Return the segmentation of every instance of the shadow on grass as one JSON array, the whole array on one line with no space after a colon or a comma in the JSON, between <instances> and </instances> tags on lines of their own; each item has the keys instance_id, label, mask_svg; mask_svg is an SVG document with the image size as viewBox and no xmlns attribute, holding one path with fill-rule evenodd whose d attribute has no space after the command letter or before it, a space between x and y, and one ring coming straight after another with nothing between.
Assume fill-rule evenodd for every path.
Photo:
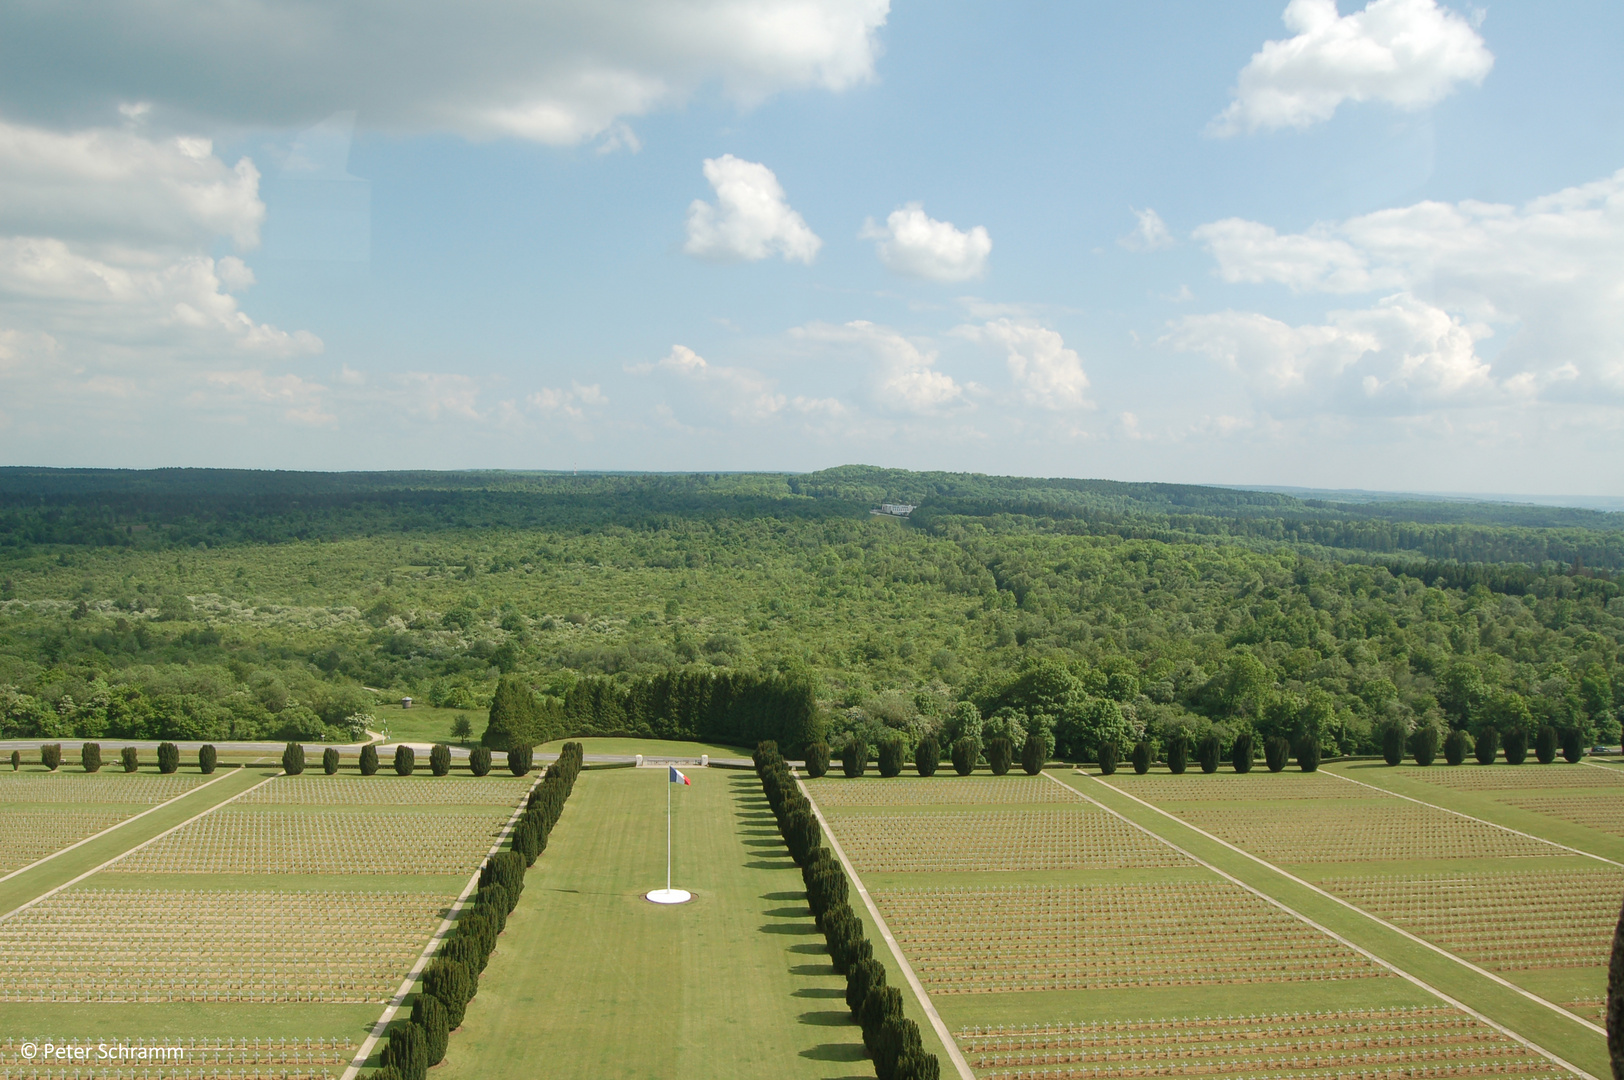
<instances>
[{"instance_id":1,"label":"shadow on grass","mask_svg":"<svg viewBox=\"0 0 1624 1080\"><path fill-rule=\"evenodd\" d=\"M758 927L759 932L772 934L802 936L821 936L820 932L814 924L796 922L794 923L770 923Z\"/></svg>"},{"instance_id":2,"label":"shadow on grass","mask_svg":"<svg viewBox=\"0 0 1624 1080\"><path fill-rule=\"evenodd\" d=\"M828 955L826 945L821 943L802 943L789 946L788 951L796 953L813 955L820 954ZM825 965L818 965L817 969L818 973L833 973L833 965L832 963ZM812 933L816 933L815 926Z\"/></svg>"},{"instance_id":3,"label":"shadow on grass","mask_svg":"<svg viewBox=\"0 0 1624 1080\"><path fill-rule=\"evenodd\" d=\"M760 838L744 839L740 842L745 846L752 847L765 847L782 846L782 841L770 836L761 836Z\"/></svg>"},{"instance_id":4,"label":"shadow on grass","mask_svg":"<svg viewBox=\"0 0 1624 1080\"><path fill-rule=\"evenodd\" d=\"M803 1025L820 1026L848 1026L853 1024L849 1011L845 1010L822 1010L807 1012L800 1014L797 1021Z\"/></svg>"},{"instance_id":5,"label":"shadow on grass","mask_svg":"<svg viewBox=\"0 0 1624 1080\"><path fill-rule=\"evenodd\" d=\"M830 998L844 1000L845 991L835 987L803 987L793 992L793 996L805 998Z\"/></svg>"},{"instance_id":6,"label":"shadow on grass","mask_svg":"<svg viewBox=\"0 0 1624 1080\"><path fill-rule=\"evenodd\" d=\"M840 1062L856 1062L865 1060L866 1056L863 1046L859 1043L831 1043L821 1044L801 1051L799 1056L813 1060Z\"/></svg>"},{"instance_id":7,"label":"shadow on grass","mask_svg":"<svg viewBox=\"0 0 1624 1080\"><path fill-rule=\"evenodd\" d=\"M762 912L763 916L778 918L796 918L805 920L811 918L809 907L803 906L770 909Z\"/></svg>"},{"instance_id":8,"label":"shadow on grass","mask_svg":"<svg viewBox=\"0 0 1624 1080\"><path fill-rule=\"evenodd\" d=\"M821 964L812 964L794 965L789 968L790 974L805 976L827 976L836 975L832 962L826 962ZM809 949L798 946L792 946L790 951L801 952L807 952L816 951L816 947Z\"/></svg>"},{"instance_id":9,"label":"shadow on grass","mask_svg":"<svg viewBox=\"0 0 1624 1080\"><path fill-rule=\"evenodd\" d=\"M760 899L771 901L804 901L807 894L803 891L781 891L761 895Z\"/></svg>"},{"instance_id":10,"label":"shadow on grass","mask_svg":"<svg viewBox=\"0 0 1624 1080\"><path fill-rule=\"evenodd\" d=\"M786 858L781 860L768 861L764 860L753 861L743 864L748 868L770 870L777 870L796 869L795 864L792 859Z\"/></svg>"}]
</instances>

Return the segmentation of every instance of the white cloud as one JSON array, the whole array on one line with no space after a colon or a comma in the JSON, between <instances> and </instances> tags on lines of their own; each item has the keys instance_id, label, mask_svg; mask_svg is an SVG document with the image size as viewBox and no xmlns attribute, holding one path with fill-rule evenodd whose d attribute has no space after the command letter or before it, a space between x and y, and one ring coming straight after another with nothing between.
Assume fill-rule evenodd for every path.
<instances>
[{"instance_id":1,"label":"white cloud","mask_svg":"<svg viewBox=\"0 0 1624 1080\"><path fill-rule=\"evenodd\" d=\"M280 409L285 419L306 426L327 426L336 423L337 417L325 410L322 397L327 387L304 380L295 374L267 375L259 369L208 372L204 374L204 384L226 397L271 405ZM209 394L193 394L193 403L206 406L212 404Z\"/></svg>"},{"instance_id":2,"label":"white cloud","mask_svg":"<svg viewBox=\"0 0 1624 1080\"><path fill-rule=\"evenodd\" d=\"M934 368L939 355L934 351L926 351L893 329L860 320L838 326L824 323L812 323L791 332L801 340L855 350L869 362L869 381L872 397L876 404L889 411L920 414L933 414L964 402L966 389L947 374Z\"/></svg>"},{"instance_id":3,"label":"white cloud","mask_svg":"<svg viewBox=\"0 0 1624 1080\"><path fill-rule=\"evenodd\" d=\"M894 272L907 276L945 282L957 282L983 277L993 242L984 226L976 226L966 232L958 229L950 222L934 220L926 215L920 203L910 203L888 215L884 228L869 218L859 234L860 238L876 240L876 250L883 264Z\"/></svg>"},{"instance_id":4,"label":"white cloud","mask_svg":"<svg viewBox=\"0 0 1624 1080\"><path fill-rule=\"evenodd\" d=\"M563 416L572 419L584 418L586 407L599 407L608 404L608 397L602 392L600 384L583 385L573 381L570 388L542 388L526 396L525 403L532 410L544 416Z\"/></svg>"},{"instance_id":5,"label":"white cloud","mask_svg":"<svg viewBox=\"0 0 1624 1080\"><path fill-rule=\"evenodd\" d=\"M482 420L483 416L477 405L481 387L476 378L458 373L408 372L389 376L374 398L412 416L435 421L442 419Z\"/></svg>"},{"instance_id":6,"label":"white cloud","mask_svg":"<svg viewBox=\"0 0 1624 1080\"><path fill-rule=\"evenodd\" d=\"M1141 211L1130 207L1130 211L1137 218L1137 226L1133 233L1119 240L1119 244L1132 251L1151 251L1160 250L1173 246L1175 242L1174 237L1159 214L1154 209L1148 208Z\"/></svg>"},{"instance_id":7,"label":"white cloud","mask_svg":"<svg viewBox=\"0 0 1624 1080\"><path fill-rule=\"evenodd\" d=\"M459 4L354 0L329 4L250 4L222 8L205 0L136 0L93 10L47 3L9 15L0 78L0 108L12 115L83 119L132 101L227 128L303 126L339 110L356 109L363 125L412 132L445 131L470 137L513 136L562 146L617 132L623 119L680 103L702 87L713 86L745 106L787 89L814 87L836 92L872 79L888 0L595 0L591 3Z\"/></svg>"},{"instance_id":8,"label":"white cloud","mask_svg":"<svg viewBox=\"0 0 1624 1080\"><path fill-rule=\"evenodd\" d=\"M1208 129L1219 136L1281 127L1304 128L1329 119L1344 101L1379 100L1410 111L1427 107L1448 96L1460 83L1480 84L1495 62L1480 35L1464 18L1430 0L1371 0L1364 9L1346 16L1339 15L1336 0L1290 0L1282 18L1295 37L1266 43L1239 74L1234 100Z\"/></svg>"},{"instance_id":9,"label":"white cloud","mask_svg":"<svg viewBox=\"0 0 1624 1080\"><path fill-rule=\"evenodd\" d=\"M688 210L686 253L700 258L721 261L757 261L779 253L787 261L812 262L822 243L797 212L788 205L783 189L773 172L763 164L745 161L728 154L720 158L704 160L703 171L718 197L715 206L696 199Z\"/></svg>"},{"instance_id":10,"label":"white cloud","mask_svg":"<svg viewBox=\"0 0 1624 1080\"><path fill-rule=\"evenodd\" d=\"M1014 384L1027 402L1052 410L1091 407L1086 395L1089 382L1078 354L1066 346L1060 334L1048 328L1005 318L990 321L980 326L965 325L954 329L957 336L1002 350Z\"/></svg>"},{"instance_id":11,"label":"white cloud","mask_svg":"<svg viewBox=\"0 0 1624 1080\"><path fill-rule=\"evenodd\" d=\"M1624 394L1624 357L1617 345L1624 337L1624 172L1537 199L1521 207L1465 201L1459 203L1425 202L1317 226L1305 233L1280 235L1266 225L1232 219L1204 226L1195 232L1217 259L1220 276L1231 282L1280 283L1300 293L1400 292L1418 297L1465 323L1479 324L1507 336L1493 363L1503 380L1526 370L1547 393L1570 394L1585 390ZM1571 364L1578 377L1552 380L1543 376Z\"/></svg>"},{"instance_id":12,"label":"white cloud","mask_svg":"<svg viewBox=\"0 0 1624 1080\"><path fill-rule=\"evenodd\" d=\"M1407 412L1439 405L1491 400L1499 390L1485 361L1476 354L1476 342L1490 334L1486 327L1465 325L1445 311L1406 293L1385 298L1369 309L1331 311L1326 324L1294 326L1257 313L1232 311L1187 317L1176 322L1162 342L1177 350L1205 354L1247 379L1256 391L1270 398L1293 398L1307 407L1365 412L1373 410Z\"/></svg>"},{"instance_id":13,"label":"white cloud","mask_svg":"<svg viewBox=\"0 0 1624 1080\"><path fill-rule=\"evenodd\" d=\"M657 364L638 365L628 369L634 373L660 371L687 380L707 385L732 418L742 422L757 423L771 419L791 402L787 395L777 392L772 380L752 369L712 365L691 349L678 344Z\"/></svg>"}]
</instances>

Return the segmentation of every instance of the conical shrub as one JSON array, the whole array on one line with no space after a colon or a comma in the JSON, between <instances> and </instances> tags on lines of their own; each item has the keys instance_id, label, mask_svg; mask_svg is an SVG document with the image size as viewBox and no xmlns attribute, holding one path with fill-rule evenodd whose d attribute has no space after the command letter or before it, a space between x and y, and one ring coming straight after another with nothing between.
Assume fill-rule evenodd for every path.
<instances>
[{"instance_id":1,"label":"conical shrub","mask_svg":"<svg viewBox=\"0 0 1624 1080\"><path fill-rule=\"evenodd\" d=\"M915 748L914 761L918 775L925 777L932 777L937 770L940 759L940 745L935 736L925 736Z\"/></svg>"},{"instance_id":2,"label":"conical shrub","mask_svg":"<svg viewBox=\"0 0 1624 1080\"><path fill-rule=\"evenodd\" d=\"M217 749L211 744L205 744L199 748L199 769L202 774L212 774L217 765Z\"/></svg>"},{"instance_id":3,"label":"conical shrub","mask_svg":"<svg viewBox=\"0 0 1624 1080\"><path fill-rule=\"evenodd\" d=\"M1535 748L1536 758L1540 764L1550 764L1554 762L1558 751L1558 735L1555 728L1550 725L1542 725L1536 733Z\"/></svg>"},{"instance_id":4,"label":"conical shrub","mask_svg":"<svg viewBox=\"0 0 1624 1080\"><path fill-rule=\"evenodd\" d=\"M899 990L894 987L884 985L870 989L860 1009L858 1019L862 1028L864 1044L871 1052L877 1050L879 1034L886 1020L903 1015L902 998Z\"/></svg>"},{"instance_id":5,"label":"conical shrub","mask_svg":"<svg viewBox=\"0 0 1624 1080\"><path fill-rule=\"evenodd\" d=\"M491 750L487 747L481 745L470 748L469 762L470 772L477 777L487 776L491 770L492 764Z\"/></svg>"},{"instance_id":6,"label":"conical shrub","mask_svg":"<svg viewBox=\"0 0 1624 1080\"><path fill-rule=\"evenodd\" d=\"M289 775L300 775L305 769L305 757L303 745L298 742L288 742L285 747L282 758L283 771Z\"/></svg>"},{"instance_id":7,"label":"conical shrub","mask_svg":"<svg viewBox=\"0 0 1624 1080\"><path fill-rule=\"evenodd\" d=\"M40 758L42 766L53 772L60 767L62 758L61 745L57 744L42 744L40 748Z\"/></svg>"},{"instance_id":8,"label":"conical shrub","mask_svg":"<svg viewBox=\"0 0 1624 1080\"><path fill-rule=\"evenodd\" d=\"M1499 753L1499 739L1497 730L1492 727L1485 727L1479 731L1474 744L1474 755L1479 764L1487 765L1495 762Z\"/></svg>"},{"instance_id":9,"label":"conical shrub","mask_svg":"<svg viewBox=\"0 0 1624 1080\"><path fill-rule=\"evenodd\" d=\"M102 765L101 749L99 744L86 742L81 747L81 764L86 773L97 773Z\"/></svg>"},{"instance_id":10,"label":"conical shrub","mask_svg":"<svg viewBox=\"0 0 1624 1080\"><path fill-rule=\"evenodd\" d=\"M454 1030L461 1025L467 1003L473 995L472 980L467 967L460 962L442 957L431 961L424 970L422 981L424 991L440 1000L446 1011L448 1030Z\"/></svg>"},{"instance_id":11,"label":"conical shrub","mask_svg":"<svg viewBox=\"0 0 1624 1080\"><path fill-rule=\"evenodd\" d=\"M861 777L866 769L868 758L868 745L862 737L852 736L843 747L841 757L843 773L847 778Z\"/></svg>"},{"instance_id":12,"label":"conical shrub","mask_svg":"<svg viewBox=\"0 0 1624 1080\"><path fill-rule=\"evenodd\" d=\"M804 751L804 758L806 770L809 777L814 778L821 778L827 774L830 763L830 749L827 743L820 740L809 744Z\"/></svg>"},{"instance_id":13,"label":"conical shrub","mask_svg":"<svg viewBox=\"0 0 1624 1080\"><path fill-rule=\"evenodd\" d=\"M534 767L534 754L533 747L529 745L518 745L509 749L507 753L507 764L513 776L522 776L528 774Z\"/></svg>"},{"instance_id":14,"label":"conical shrub","mask_svg":"<svg viewBox=\"0 0 1624 1080\"><path fill-rule=\"evenodd\" d=\"M1218 735L1213 732L1203 737L1198 746L1197 751L1198 762L1203 773L1209 774L1216 773L1222 756L1221 742Z\"/></svg>"},{"instance_id":15,"label":"conical shrub","mask_svg":"<svg viewBox=\"0 0 1624 1080\"><path fill-rule=\"evenodd\" d=\"M1178 732L1173 736L1168 745L1167 760L1169 771L1174 775L1182 774L1186 771L1189 753L1189 742L1187 736L1182 732Z\"/></svg>"},{"instance_id":16,"label":"conical shrub","mask_svg":"<svg viewBox=\"0 0 1624 1080\"><path fill-rule=\"evenodd\" d=\"M1283 770L1288 762L1290 753L1290 745L1288 740L1279 736L1274 736L1266 740L1264 745L1265 759L1266 766L1270 772L1277 773Z\"/></svg>"},{"instance_id":17,"label":"conical shrub","mask_svg":"<svg viewBox=\"0 0 1624 1080\"><path fill-rule=\"evenodd\" d=\"M1443 747L1446 763L1451 766L1458 766L1462 764L1467 756L1469 745L1469 737L1465 731L1457 728L1451 730L1445 738Z\"/></svg>"},{"instance_id":18,"label":"conical shrub","mask_svg":"<svg viewBox=\"0 0 1624 1080\"><path fill-rule=\"evenodd\" d=\"M433 995L420 992L415 999L410 1017L411 1021L422 1029L424 1033L426 1063L429 1068L435 1066L445 1057L449 1033L448 1013L443 1003Z\"/></svg>"},{"instance_id":19,"label":"conical shrub","mask_svg":"<svg viewBox=\"0 0 1624 1080\"><path fill-rule=\"evenodd\" d=\"M1526 761L1528 747L1526 732L1520 727L1512 727L1505 732L1503 739L1504 752L1507 763L1515 765L1521 765Z\"/></svg>"},{"instance_id":20,"label":"conical shrub","mask_svg":"<svg viewBox=\"0 0 1624 1080\"><path fill-rule=\"evenodd\" d=\"M392 1069L404 1080L424 1080L428 1065L425 1033L421 1027L409 1020L396 1023L390 1032L389 1040L380 1057L380 1064Z\"/></svg>"},{"instance_id":21,"label":"conical shrub","mask_svg":"<svg viewBox=\"0 0 1624 1080\"><path fill-rule=\"evenodd\" d=\"M410 776L415 768L415 752L413 748L404 744L399 744L395 749L393 764L394 771L400 776Z\"/></svg>"},{"instance_id":22,"label":"conical shrub","mask_svg":"<svg viewBox=\"0 0 1624 1080\"><path fill-rule=\"evenodd\" d=\"M1115 742L1108 740L1101 743L1097 751L1097 758L1099 770L1102 775L1114 775L1117 769L1117 747Z\"/></svg>"},{"instance_id":23,"label":"conical shrub","mask_svg":"<svg viewBox=\"0 0 1624 1080\"><path fill-rule=\"evenodd\" d=\"M435 776L445 776L450 772L452 762L450 747L442 743L435 743L431 750L430 759L431 774Z\"/></svg>"},{"instance_id":24,"label":"conical shrub","mask_svg":"<svg viewBox=\"0 0 1624 1080\"><path fill-rule=\"evenodd\" d=\"M340 753L335 747L326 747L323 753L323 770L326 775L336 775L340 765Z\"/></svg>"},{"instance_id":25,"label":"conical shrub","mask_svg":"<svg viewBox=\"0 0 1624 1080\"><path fill-rule=\"evenodd\" d=\"M1012 763L1014 751L1011 741L1005 737L996 737L987 743L985 750L990 770L995 776L1002 776L1007 774Z\"/></svg>"},{"instance_id":26,"label":"conical shrub","mask_svg":"<svg viewBox=\"0 0 1624 1080\"><path fill-rule=\"evenodd\" d=\"M125 746L121 751L121 765L127 773L133 773L139 770L139 752L135 746Z\"/></svg>"},{"instance_id":27,"label":"conical shrub","mask_svg":"<svg viewBox=\"0 0 1624 1080\"><path fill-rule=\"evenodd\" d=\"M373 776L379 771L379 759L375 743L369 743L362 747L359 758L359 771L364 776Z\"/></svg>"},{"instance_id":28,"label":"conical shrub","mask_svg":"<svg viewBox=\"0 0 1624 1080\"><path fill-rule=\"evenodd\" d=\"M966 736L955 741L951 749L951 757L955 772L960 776L969 776L974 770L977 761L980 755L980 748L978 742L974 738Z\"/></svg>"},{"instance_id":29,"label":"conical shrub","mask_svg":"<svg viewBox=\"0 0 1624 1080\"><path fill-rule=\"evenodd\" d=\"M1309 735L1302 738L1299 742L1297 752L1297 758L1300 770L1304 772L1316 772L1319 765L1321 754L1320 744L1317 737Z\"/></svg>"},{"instance_id":30,"label":"conical shrub","mask_svg":"<svg viewBox=\"0 0 1624 1080\"><path fill-rule=\"evenodd\" d=\"M1438 737L1436 729L1430 724L1422 724L1411 737L1414 760L1418 766L1430 766L1435 762L1438 746Z\"/></svg>"},{"instance_id":31,"label":"conical shrub","mask_svg":"<svg viewBox=\"0 0 1624 1080\"><path fill-rule=\"evenodd\" d=\"M180 763L180 754L178 746L172 742L164 741L157 747L157 757L160 774L172 774L178 771Z\"/></svg>"},{"instance_id":32,"label":"conical shrub","mask_svg":"<svg viewBox=\"0 0 1624 1080\"><path fill-rule=\"evenodd\" d=\"M1249 772L1254 762L1254 741L1251 733L1242 731L1232 742L1231 755L1231 764L1236 773L1244 774Z\"/></svg>"},{"instance_id":33,"label":"conical shrub","mask_svg":"<svg viewBox=\"0 0 1624 1080\"><path fill-rule=\"evenodd\" d=\"M1021 758L1023 771L1028 775L1036 775L1041 772L1045 764L1046 748L1044 740L1036 731L1028 735L1023 745Z\"/></svg>"},{"instance_id":34,"label":"conical shrub","mask_svg":"<svg viewBox=\"0 0 1624 1080\"><path fill-rule=\"evenodd\" d=\"M1404 756L1405 731L1399 724L1390 724L1383 729L1382 736L1382 747L1383 757L1387 765L1396 766L1402 763Z\"/></svg>"},{"instance_id":35,"label":"conical shrub","mask_svg":"<svg viewBox=\"0 0 1624 1080\"><path fill-rule=\"evenodd\" d=\"M1141 739L1135 745L1132 756L1132 763L1135 774L1142 775L1148 773L1152 760L1152 756L1150 744L1147 740Z\"/></svg>"},{"instance_id":36,"label":"conical shrub","mask_svg":"<svg viewBox=\"0 0 1624 1080\"><path fill-rule=\"evenodd\" d=\"M879 776L886 778L895 777L901 774L905 759L903 743L900 739L887 739L879 745L878 762Z\"/></svg>"},{"instance_id":37,"label":"conical shrub","mask_svg":"<svg viewBox=\"0 0 1624 1080\"><path fill-rule=\"evenodd\" d=\"M1570 763L1576 763L1581 760L1584 755L1584 745L1581 732L1575 728L1570 728L1562 731L1560 736L1562 753L1565 760Z\"/></svg>"}]
</instances>

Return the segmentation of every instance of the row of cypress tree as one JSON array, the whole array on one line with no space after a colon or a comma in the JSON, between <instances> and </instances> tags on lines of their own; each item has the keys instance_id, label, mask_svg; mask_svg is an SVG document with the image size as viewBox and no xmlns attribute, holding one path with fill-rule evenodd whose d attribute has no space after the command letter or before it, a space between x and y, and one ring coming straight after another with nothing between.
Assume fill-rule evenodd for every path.
<instances>
[{"instance_id":1,"label":"row of cypress tree","mask_svg":"<svg viewBox=\"0 0 1624 1080\"><path fill-rule=\"evenodd\" d=\"M165 775L177 772L180 766L180 750L174 742L162 742L157 748L159 771ZM97 773L103 765L100 743L86 742L81 745L81 765L86 773ZM53 772L62 765L62 747L60 743L40 745L40 763ZM137 772L140 765L138 748L126 745L120 751L120 763L126 772ZM214 770L214 747L208 746L201 749L207 754L200 753L201 772L210 773ZM14 750L12 763L14 770L20 767L22 755Z\"/></svg>"},{"instance_id":2,"label":"row of cypress tree","mask_svg":"<svg viewBox=\"0 0 1624 1080\"><path fill-rule=\"evenodd\" d=\"M573 742L564 745L559 757L529 794L522 816L510 835L510 848L489 857L481 868L473 905L457 922L425 970L409 1019L391 1026L388 1041L380 1055L381 1068L372 1073L370 1080L424 1080L427 1069L440 1062L446 1053L450 1033L462 1024L468 1003L478 992L478 981L523 890L526 872L543 850L583 765L582 746Z\"/></svg>"},{"instance_id":3,"label":"row of cypress tree","mask_svg":"<svg viewBox=\"0 0 1624 1080\"><path fill-rule=\"evenodd\" d=\"M1480 729L1475 742L1464 729L1452 729L1444 739L1442 747L1446 763L1454 767L1464 762L1469 749L1480 764L1493 764L1503 751L1506 763L1517 765L1525 763L1529 749L1526 731L1520 727L1510 727L1503 735L1490 725ZM1383 731L1383 756L1388 765L1395 766L1403 762L1407 741L1416 765L1431 766L1436 759L1439 747L1437 730L1429 726L1419 728L1407 738L1403 729L1395 725ZM1577 732L1560 733L1552 725L1544 725L1536 732L1534 746L1535 758L1542 764L1553 764L1559 752L1568 763L1578 762L1584 755L1584 745Z\"/></svg>"},{"instance_id":4,"label":"row of cypress tree","mask_svg":"<svg viewBox=\"0 0 1624 1080\"><path fill-rule=\"evenodd\" d=\"M885 967L875 959L861 922L849 904L849 884L841 865L821 841L821 830L810 803L796 783L775 742L765 740L757 746L753 761L791 857L802 870L809 907L826 941L835 971L847 977L846 1001L855 1020L862 1026L864 1043L872 1056L878 1080L940 1080L939 1059L924 1051L917 1024L903 1015L901 993L886 984Z\"/></svg>"},{"instance_id":5,"label":"row of cypress tree","mask_svg":"<svg viewBox=\"0 0 1624 1080\"><path fill-rule=\"evenodd\" d=\"M1015 759L1015 748L1009 739L1002 737L991 738L984 747L976 738L966 737L958 740L951 746L950 755L954 770L960 776L972 775L983 756L992 775L1007 775ZM869 759L869 746L863 737L853 736L840 749L840 760L843 774L850 779L865 775ZM905 749L901 738L883 741L878 745L877 764L881 778L898 777L904 770ZM929 777L935 775L940 764L941 748L934 736L927 736L917 744L913 757L918 776ZM1037 775L1046 764L1047 748L1042 738L1035 734L1027 738L1021 749L1021 766L1028 775ZM827 774L831 761L831 748L820 740L806 745L804 759L809 777L819 778Z\"/></svg>"}]
</instances>

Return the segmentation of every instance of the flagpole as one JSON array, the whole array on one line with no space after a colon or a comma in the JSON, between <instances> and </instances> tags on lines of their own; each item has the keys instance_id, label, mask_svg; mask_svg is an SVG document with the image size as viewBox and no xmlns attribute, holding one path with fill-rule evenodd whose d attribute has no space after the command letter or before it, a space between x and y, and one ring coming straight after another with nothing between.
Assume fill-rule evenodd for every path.
<instances>
[{"instance_id":1,"label":"flagpole","mask_svg":"<svg viewBox=\"0 0 1624 1080\"><path fill-rule=\"evenodd\" d=\"M666 889L668 893L671 888L671 791L672 783L668 772L667 785L668 805L667 884Z\"/></svg>"}]
</instances>

